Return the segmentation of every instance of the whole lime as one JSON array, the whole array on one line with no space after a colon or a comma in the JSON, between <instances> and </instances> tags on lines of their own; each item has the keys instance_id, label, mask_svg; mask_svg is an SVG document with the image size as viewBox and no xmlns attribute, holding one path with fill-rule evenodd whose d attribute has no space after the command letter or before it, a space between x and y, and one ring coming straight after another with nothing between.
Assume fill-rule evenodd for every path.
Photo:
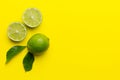
<instances>
[{"instance_id":1,"label":"whole lime","mask_svg":"<svg viewBox=\"0 0 120 80\"><path fill-rule=\"evenodd\" d=\"M33 54L40 54L40 52L42 52L48 49L49 45L49 38L44 35L40 33L36 33L38 34L33 35L29 40L27 44L28 51L32 53Z\"/></svg>"}]
</instances>

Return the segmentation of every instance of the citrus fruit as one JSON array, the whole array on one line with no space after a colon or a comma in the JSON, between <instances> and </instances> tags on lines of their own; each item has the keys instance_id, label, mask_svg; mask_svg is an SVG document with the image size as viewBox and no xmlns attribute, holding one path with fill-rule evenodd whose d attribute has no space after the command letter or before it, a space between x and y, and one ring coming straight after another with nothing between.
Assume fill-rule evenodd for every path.
<instances>
[{"instance_id":1,"label":"citrus fruit","mask_svg":"<svg viewBox=\"0 0 120 80\"><path fill-rule=\"evenodd\" d=\"M28 51L32 53L33 54L40 54L40 52L42 52L48 49L49 45L49 41L48 37L45 36L45 35L38 33L34 35L29 39L29 40L27 44Z\"/></svg>"},{"instance_id":2,"label":"citrus fruit","mask_svg":"<svg viewBox=\"0 0 120 80\"><path fill-rule=\"evenodd\" d=\"M24 23L29 27L32 28L38 27L40 24L42 20L42 16L40 12L40 11L35 8L31 8L27 9L24 13L22 18Z\"/></svg>"},{"instance_id":3,"label":"citrus fruit","mask_svg":"<svg viewBox=\"0 0 120 80\"><path fill-rule=\"evenodd\" d=\"M22 41L26 36L27 30L26 32L26 27L22 24L18 22L13 22L15 23L10 24L8 28L8 36L11 40L16 41Z\"/></svg>"}]
</instances>

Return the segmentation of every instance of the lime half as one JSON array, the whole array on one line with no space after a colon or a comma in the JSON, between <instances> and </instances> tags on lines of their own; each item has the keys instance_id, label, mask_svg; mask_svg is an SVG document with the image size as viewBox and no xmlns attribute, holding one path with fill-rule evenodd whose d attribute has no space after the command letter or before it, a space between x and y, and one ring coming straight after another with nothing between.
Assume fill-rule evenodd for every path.
<instances>
[{"instance_id":1,"label":"lime half","mask_svg":"<svg viewBox=\"0 0 120 80\"><path fill-rule=\"evenodd\" d=\"M29 27L32 28L38 27L41 23L42 19L42 16L40 12L38 12L40 11L35 8L30 8L28 9L24 12L24 13L22 18L24 23Z\"/></svg>"},{"instance_id":2,"label":"lime half","mask_svg":"<svg viewBox=\"0 0 120 80\"><path fill-rule=\"evenodd\" d=\"M9 24L8 31L8 36L11 40L16 41L22 41L26 36L27 31L25 26L22 24L18 22L16 22L12 23L10 26Z\"/></svg>"}]
</instances>

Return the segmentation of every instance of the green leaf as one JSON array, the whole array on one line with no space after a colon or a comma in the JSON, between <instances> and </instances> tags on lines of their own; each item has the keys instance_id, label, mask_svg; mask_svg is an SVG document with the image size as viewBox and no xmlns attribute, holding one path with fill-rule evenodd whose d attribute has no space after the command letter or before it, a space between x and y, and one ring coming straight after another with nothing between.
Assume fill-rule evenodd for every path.
<instances>
[{"instance_id":1,"label":"green leaf","mask_svg":"<svg viewBox=\"0 0 120 80\"><path fill-rule=\"evenodd\" d=\"M25 49L26 46L13 46L12 48L8 50L6 57L6 63L8 63L13 57L19 53L24 49Z\"/></svg>"},{"instance_id":2,"label":"green leaf","mask_svg":"<svg viewBox=\"0 0 120 80\"><path fill-rule=\"evenodd\" d=\"M34 63L34 58L33 53L32 55L29 51L25 57L24 57L23 61L23 65L26 72L31 70L32 69L33 61Z\"/></svg>"}]
</instances>

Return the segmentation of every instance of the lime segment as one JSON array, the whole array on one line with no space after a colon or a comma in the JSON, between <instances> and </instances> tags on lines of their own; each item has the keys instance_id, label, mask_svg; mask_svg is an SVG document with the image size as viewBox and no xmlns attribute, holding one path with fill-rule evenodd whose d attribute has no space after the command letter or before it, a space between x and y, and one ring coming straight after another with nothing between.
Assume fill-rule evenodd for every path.
<instances>
[{"instance_id":1,"label":"lime segment","mask_svg":"<svg viewBox=\"0 0 120 80\"><path fill-rule=\"evenodd\" d=\"M11 40L16 41L22 41L26 36L27 30L26 32L26 27L22 24L18 22L14 22L16 23L11 23L13 24L9 25L8 30L8 36Z\"/></svg>"},{"instance_id":2,"label":"lime segment","mask_svg":"<svg viewBox=\"0 0 120 80\"><path fill-rule=\"evenodd\" d=\"M39 26L42 20L42 16L40 12L38 12L40 11L35 8L30 8L28 9L24 12L22 19L23 17L23 21L27 26L32 28L37 27Z\"/></svg>"}]
</instances>

